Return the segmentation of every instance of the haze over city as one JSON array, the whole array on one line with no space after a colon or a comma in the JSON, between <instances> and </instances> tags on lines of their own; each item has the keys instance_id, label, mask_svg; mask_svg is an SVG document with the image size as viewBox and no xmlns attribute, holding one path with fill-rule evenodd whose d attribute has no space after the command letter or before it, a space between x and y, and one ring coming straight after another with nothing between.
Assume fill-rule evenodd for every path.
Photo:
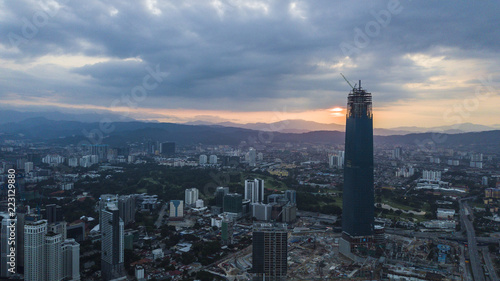
<instances>
[{"instance_id":1,"label":"haze over city","mask_svg":"<svg viewBox=\"0 0 500 281\"><path fill-rule=\"evenodd\" d=\"M341 76L341 72L354 84L359 80L374 93L375 128L389 128L403 126L428 127L472 123L492 126L498 123L500 98L496 92L500 70L498 18L499 4L493 1L373 1L366 2L308 1L172 1L21 1L0 1L0 107L22 111L56 111L76 113L116 113L140 120L181 123L196 121L248 123L300 119L325 123L345 124L345 94L350 88ZM133 92L135 87L143 85L145 79L149 86L142 92ZM130 102L132 93L140 97Z\"/></svg>"}]
</instances>

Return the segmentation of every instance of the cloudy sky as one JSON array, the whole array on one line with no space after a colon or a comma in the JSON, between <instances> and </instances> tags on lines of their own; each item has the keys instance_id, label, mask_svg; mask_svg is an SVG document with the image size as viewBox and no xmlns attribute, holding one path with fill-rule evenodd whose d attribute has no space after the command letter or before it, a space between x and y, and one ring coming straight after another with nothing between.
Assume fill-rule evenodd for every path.
<instances>
[{"instance_id":1,"label":"cloudy sky","mask_svg":"<svg viewBox=\"0 0 500 281\"><path fill-rule=\"evenodd\" d=\"M111 111L138 119L171 122L204 121L270 122L288 119L303 119L326 123L345 123L344 111L349 85L339 76L342 72L354 85L360 78L364 88L373 93L376 127L417 126L426 127L468 122L488 125L499 124L500 84L500 3L496 1L430 1L386 0L380 1L286 0L171 0L85 0L0 0L0 108L35 111L52 110L81 113Z\"/></svg>"}]
</instances>

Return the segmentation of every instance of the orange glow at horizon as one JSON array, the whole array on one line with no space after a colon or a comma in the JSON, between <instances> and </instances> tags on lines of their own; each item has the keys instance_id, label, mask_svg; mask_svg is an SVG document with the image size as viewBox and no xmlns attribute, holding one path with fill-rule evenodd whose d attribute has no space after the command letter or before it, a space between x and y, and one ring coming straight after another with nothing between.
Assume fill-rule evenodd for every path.
<instances>
[{"instance_id":1,"label":"orange glow at horizon","mask_svg":"<svg viewBox=\"0 0 500 281\"><path fill-rule=\"evenodd\" d=\"M174 109L152 108L129 108L125 106L112 108L104 106L87 104L75 104L58 102L56 98L41 98L23 99L17 95L12 95L0 101L0 104L23 108L21 111L29 111L29 108L55 107L62 111L70 112L76 110L100 112L108 112L144 121L153 121L179 123L198 121L206 121L215 123L224 122L230 122L243 124L250 123L270 123L297 119L327 124L335 123L341 125L345 125L345 108L337 106L323 109L300 111L290 111L285 108L272 111L241 111L219 110L185 109L180 108ZM500 96L490 96L487 102L481 101L476 109L464 112L465 108L457 112L453 111L456 105L463 105L463 100L458 98L453 100L435 100L431 103L427 100L404 102L396 102L386 106L374 107L374 128L392 128L402 126L411 126L428 127L448 125L453 125L459 123L473 123L485 125L491 125L498 124L491 112L498 112L496 106L500 101ZM449 120L458 120L453 123Z\"/></svg>"}]
</instances>

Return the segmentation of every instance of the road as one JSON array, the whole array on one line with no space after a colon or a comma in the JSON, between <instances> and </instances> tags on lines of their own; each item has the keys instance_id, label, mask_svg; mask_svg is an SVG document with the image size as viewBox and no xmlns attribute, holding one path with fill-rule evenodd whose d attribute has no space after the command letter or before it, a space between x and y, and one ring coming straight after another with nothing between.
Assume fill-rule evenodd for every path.
<instances>
[{"instance_id":1,"label":"road","mask_svg":"<svg viewBox=\"0 0 500 281\"><path fill-rule=\"evenodd\" d=\"M494 268L493 263L492 263L488 248L487 247L483 247L482 249L483 257L485 264L488 269L489 275L490 280L499 280Z\"/></svg>"},{"instance_id":2,"label":"road","mask_svg":"<svg viewBox=\"0 0 500 281\"><path fill-rule=\"evenodd\" d=\"M167 208L167 204L163 204L163 205L159 213L159 215L157 221L156 220L155 225L158 229L159 228L162 226L162 220L165 212Z\"/></svg>"},{"instance_id":3,"label":"road","mask_svg":"<svg viewBox=\"0 0 500 281\"><path fill-rule=\"evenodd\" d=\"M472 211L464 200L459 200L460 209L460 213L462 224L465 228L467 235L470 264L474 280L477 281L485 281L484 274L479 256L475 234L475 229L474 231L473 225L466 214L465 210L467 209L470 214L472 214Z\"/></svg>"}]
</instances>

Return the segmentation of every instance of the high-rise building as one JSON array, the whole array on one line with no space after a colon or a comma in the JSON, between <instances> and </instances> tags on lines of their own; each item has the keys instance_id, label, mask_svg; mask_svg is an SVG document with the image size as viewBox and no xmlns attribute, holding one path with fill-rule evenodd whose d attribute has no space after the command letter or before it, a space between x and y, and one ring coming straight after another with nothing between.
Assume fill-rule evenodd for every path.
<instances>
[{"instance_id":1,"label":"high-rise building","mask_svg":"<svg viewBox=\"0 0 500 281\"><path fill-rule=\"evenodd\" d=\"M16 226L17 227L16 232L16 242L18 246L17 249L17 264L18 272L24 272L24 227L25 223L26 211L27 211L25 206L21 206L15 211L17 211L16 218L17 219Z\"/></svg>"},{"instance_id":2,"label":"high-rise building","mask_svg":"<svg viewBox=\"0 0 500 281\"><path fill-rule=\"evenodd\" d=\"M62 252L62 276L65 280L69 280L76 281L80 280L80 245L73 239L67 239L61 244Z\"/></svg>"},{"instance_id":3,"label":"high-rise building","mask_svg":"<svg viewBox=\"0 0 500 281\"><path fill-rule=\"evenodd\" d=\"M329 156L329 164L330 168L334 168L343 169L344 167L344 151L338 151L333 154Z\"/></svg>"},{"instance_id":4,"label":"high-rise building","mask_svg":"<svg viewBox=\"0 0 500 281\"><path fill-rule=\"evenodd\" d=\"M229 219L227 217L223 219L221 225L221 239L224 245L229 245L233 244L233 221Z\"/></svg>"},{"instance_id":5,"label":"high-rise building","mask_svg":"<svg viewBox=\"0 0 500 281\"><path fill-rule=\"evenodd\" d=\"M9 271L9 257L11 254L10 250L11 246L9 244L9 237L12 230L15 234L16 228L16 219L11 219L8 213L1 212L0 215L0 263L1 261L0 268L0 278L6 278L12 275ZM15 259L18 259L17 251L13 252ZM14 235L12 242L18 243ZM15 249L17 250L17 243Z\"/></svg>"},{"instance_id":6,"label":"high-rise building","mask_svg":"<svg viewBox=\"0 0 500 281\"><path fill-rule=\"evenodd\" d=\"M229 188L227 187L217 187L215 194L216 204L216 206L222 208L224 203L224 196L228 194L229 192Z\"/></svg>"},{"instance_id":7,"label":"high-rise building","mask_svg":"<svg viewBox=\"0 0 500 281\"><path fill-rule=\"evenodd\" d=\"M441 179L441 171L432 171L424 170L422 173L422 178L423 180L432 181L440 181Z\"/></svg>"},{"instance_id":8,"label":"high-rise building","mask_svg":"<svg viewBox=\"0 0 500 281\"><path fill-rule=\"evenodd\" d=\"M199 164L202 165L207 164L208 159L207 156L208 155L200 155L199 158Z\"/></svg>"},{"instance_id":9,"label":"high-rise building","mask_svg":"<svg viewBox=\"0 0 500 281\"><path fill-rule=\"evenodd\" d=\"M169 216L170 220L182 220L183 216L184 203L183 200L170 200L169 210L170 208Z\"/></svg>"},{"instance_id":10,"label":"high-rise building","mask_svg":"<svg viewBox=\"0 0 500 281\"><path fill-rule=\"evenodd\" d=\"M256 150L253 148L249 148L248 157L248 162L250 166L256 166L256 162L257 156Z\"/></svg>"},{"instance_id":11,"label":"high-rise building","mask_svg":"<svg viewBox=\"0 0 500 281\"><path fill-rule=\"evenodd\" d=\"M94 144L96 145L91 145L90 148L89 154L92 155L94 155L98 157L98 161L106 161L107 159L108 149L108 145L106 144Z\"/></svg>"},{"instance_id":12,"label":"high-rise building","mask_svg":"<svg viewBox=\"0 0 500 281\"><path fill-rule=\"evenodd\" d=\"M283 205L282 222L283 222L287 223L295 221L297 216L296 214L297 212L297 207L294 205L285 205L284 207Z\"/></svg>"},{"instance_id":13,"label":"high-rise building","mask_svg":"<svg viewBox=\"0 0 500 281\"><path fill-rule=\"evenodd\" d=\"M85 240L85 222L81 221L68 225L67 228L67 238L69 238L73 239L77 242L81 242Z\"/></svg>"},{"instance_id":14,"label":"high-rise building","mask_svg":"<svg viewBox=\"0 0 500 281\"><path fill-rule=\"evenodd\" d=\"M235 193L230 193L224 196L223 211L226 213L231 213L236 214L237 217L240 217L243 213L243 207L242 202L243 204L243 198L241 194Z\"/></svg>"},{"instance_id":15,"label":"high-rise building","mask_svg":"<svg viewBox=\"0 0 500 281\"><path fill-rule=\"evenodd\" d=\"M68 161L68 166L71 167L77 167L78 165L78 161L79 159L75 157L71 157L73 158L69 158Z\"/></svg>"},{"instance_id":16,"label":"high-rise building","mask_svg":"<svg viewBox=\"0 0 500 281\"><path fill-rule=\"evenodd\" d=\"M296 196L297 198L296 191L294 190L286 190L285 192L285 196L291 204L295 204L297 203Z\"/></svg>"},{"instance_id":17,"label":"high-rise building","mask_svg":"<svg viewBox=\"0 0 500 281\"><path fill-rule=\"evenodd\" d=\"M392 150L392 153L391 158L394 159L401 159L402 149L401 147L396 147L396 148Z\"/></svg>"},{"instance_id":18,"label":"high-rise building","mask_svg":"<svg viewBox=\"0 0 500 281\"><path fill-rule=\"evenodd\" d=\"M198 199L199 192L197 188L191 188L185 190L185 204L188 206L192 206L196 204L196 202Z\"/></svg>"},{"instance_id":19,"label":"high-rise building","mask_svg":"<svg viewBox=\"0 0 500 281\"><path fill-rule=\"evenodd\" d=\"M62 221L62 215L61 206L59 206L55 204L48 204L50 205L46 205L46 217L48 224L60 221Z\"/></svg>"},{"instance_id":20,"label":"high-rise building","mask_svg":"<svg viewBox=\"0 0 500 281\"><path fill-rule=\"evenodd\" d=\"M114 205L118 206L118 195L108 194L102 194L99 199L99 223L103 222L102 221L102 213L105 209L108 204L111 203L116 204Z\"/></svg>"},{"instance_id":21,"label":"high-rise building","mask_svg":"<svg viewBox=\"0 0 500 281\"><path fill-rule=\"evenodd\" d=\"M46 276L45 280L49 281L50 280L58 281L63 279L62 272L63 267L62 260L62 246L63 238L61 234L57 234L53 232L48 232L45 237L45 263L46 271L45 269Z\"/></svg>"},{"instance_id":22,"label":"high-rise building","mask_svg":"<svg viewBox=\"0 0 500 281\"><path fill-rule=\"evenodd\" d=\"M32 222L26 222L24 229L24 276L25 280L36 281L45 281L46 272L46 268L45 261L46 263L45 248L45 236L47 232L47 220L39 220Z\"/></svg>"},{"instance_id":23,"label":"high-rise building","mask_svg":"<svg viewBox=\"0 0 500 281\"><path fill-rule=\"evenodd\" d=\"M342 223L342 237L339 242L339 251L346 256L351 257L354 252L358 253L357 248L368 248L373 238L374 216L374 187L373 164L373 129L372 98L371 94L362 89L360 80L358 88L353 88L348 96L345 141L345 156Z\"/></svg>"},{"instance_id":24,"label":"high-rise building","mask_svg":"<svg viewBox=\"0 0 500 281\"><path fill-rule=\"evenodd\" d=\"M218 159L216 155L210 155L209 158L209 164L217 164Z\"/></svg>"},{"instance_id":25,"label":"high-rise building","mask_svg":"<svg viewBox=\"0 0 500 281\"><path fill-rule=\"evenodd\" d=\"M175 142L165 142L160 144L160 153L163 155L171 155L175 154Z\"/></svg>"},{"instance_id":26,"label":"high-rise building","mask_svg":"<svg viewBox=\"0 0 500 281\"><path fill-rule=\"evenodd\" d=\"M482 185L484 186L488 186L488 177L487 176L483 176L482 179Z\"/></svg>"},{"instance_id":27,"label":"high-rise building","mask_svg":"<svg viewBox=\"0 0 500 281\"><path fill-rule=\"evenodd\" d=\"M251 204L252 208L252 217L253 217L260 221L269 221L271 218L271 214L273 205L271 204L253 203Z\"/></svg>"},{"instance_id":28,"label":"high-rise building","mask_svg":"<svg viewBox=\"0 0 500 281\"><path fill-rule=\"evenodd\" d=\"M29 172L33 171L34 167L34 163L32 162L25 162L24 167L25 173L31 173Z\"/></svg>"},{"instance_id":29,"label":"high-rise building","mask_svg":"<svg viewBox=\"0 0 500 281\"><path fill-rule=\"evenodd\" d=\"M244 200L250 200L252 204L253 203L263 203L264 201L264 180L260 179L256 179L252 180L248 179L246 180L245 181L245 195Z\"/></svg>"},{"instance_id":30,"label":"high-rise building","mask_svg":"<svg viewBox=\"0 0 500 281\"><path fill-rule=\"evenodd\" d=\"M101 264L102 280L111 280L123 277L125 276L124 267L124 223L119 214L119 210L115 203L108 203L102 212L102 221L100 222L101 234Z\"/></svg>"},{"instance_id":31,"label":"high-rise building","mask_svg":"<svg viewBox=\"0 0 500 281\"><path fill-rule=\"evenodd\" d=\"M118 207L120 212L120 216L122 219L125 225L126 225L134 221L135 221L136 201L136 197L132 195L122 195L118 197Z\"/></svg>"},{"instance_id":32,"label":"high-rise building","mask_svg":"<svg viewBox=\"0 0 500 281\"><path fill-rule=\"evenodd\" d=\"M256 274L254 280L275 280L277 281L286 280L287 270L287 224L258 223L253 224L253 232L252 273Z\"/></svg>"}]
</instances>

